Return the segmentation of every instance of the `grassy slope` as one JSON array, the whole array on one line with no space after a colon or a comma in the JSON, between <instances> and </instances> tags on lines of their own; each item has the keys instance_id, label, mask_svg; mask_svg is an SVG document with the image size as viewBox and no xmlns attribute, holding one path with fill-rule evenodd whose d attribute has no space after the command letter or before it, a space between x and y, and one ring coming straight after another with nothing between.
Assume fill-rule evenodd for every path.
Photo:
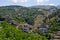
<instances>
[{"instance_id":1,"label":"grassy slope","mask_svg":"<svg viewBox=\"0 0 60 40\"><path fill-rule=\"evenodd\" d=\"M26 33L21 30L15 28L15 26L12 26L6 22L4 22L0 24L0 40L47 40L45 36L43 36L36 34L30 34Z\"/></svg>"}]
</instances>

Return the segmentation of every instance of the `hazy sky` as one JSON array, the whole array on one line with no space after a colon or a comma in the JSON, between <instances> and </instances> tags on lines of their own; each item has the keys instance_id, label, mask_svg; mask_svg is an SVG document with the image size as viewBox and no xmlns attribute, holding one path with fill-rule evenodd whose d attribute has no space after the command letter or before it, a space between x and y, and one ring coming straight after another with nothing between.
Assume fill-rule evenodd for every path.
<instances>
[{"instance_id":1,"label":"hazy sky","mask_svg":"<svg viewBox=\"0 0 60 40\"><path fill-rule=\"evenodd\" d=\"M60 5L60 0L0 0L0 6L11 5L16 5L27 6L40 5Z\"/></svg>"}]
</instances>

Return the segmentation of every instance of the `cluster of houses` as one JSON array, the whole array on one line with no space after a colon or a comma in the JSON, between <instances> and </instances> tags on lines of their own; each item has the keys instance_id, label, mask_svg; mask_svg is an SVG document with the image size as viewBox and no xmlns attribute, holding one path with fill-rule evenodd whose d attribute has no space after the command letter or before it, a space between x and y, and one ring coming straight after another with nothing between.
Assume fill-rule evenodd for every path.
<instances>
[{"instance_id":1,"label":"cluster of houses","mask_svg":"<svg viewBox=\"0 0 60 40\"><path fill-rule=\"evenodd\" d=\"M34 27L26 23L25 24L21 24L12 19L10 19L9 18L8 23L12 25L16 25L17 27L15 28L22 29L24 32L29 33L34 33L33 28L31 27ZM42 34L44 35L48 32L46 31L50 29L50 26L48 25L43 25L45 26L42 25L40 26L39 26L37 30L39 34ZM53 39L50 40L60 40L60 31L53 33L52 37L53 35ZM5 18L0 18L0 22L5 20ZM58 21L60 21L60 16L58 16ZM19 16L21 16L20 13ZM1 26L0 28L1 30ZM8 16L8 15L7 14L7 16Z\"/></svg>"},{"instance_id":2,"label":"cluster of houses","mask_svg":"<svg viewBox=\"0 0 60 40\"><path fill-rule=\"evenodd\" d=\"M46 26L42 26L38 27L38 33L42 35L42 34L45 35L46 35L46 34L51 36L47 39L52 40L60 40L60 31L55 32L51 34L49 34L45 33L48 32L46 31L50 29L49 25L44 25Z\"/></svg>"},{"instance_id":3,"label":"cluster of houses","mask_svg":"<svg viewBox=\"0 0 60 40\"><path fill-rule=\"evenodd\" d=\"M24 32L29 33L33 33L32 26L26 23L27 24L21 24L18 26L16 27L23 30Z\"/></svg>"}]
</instances>

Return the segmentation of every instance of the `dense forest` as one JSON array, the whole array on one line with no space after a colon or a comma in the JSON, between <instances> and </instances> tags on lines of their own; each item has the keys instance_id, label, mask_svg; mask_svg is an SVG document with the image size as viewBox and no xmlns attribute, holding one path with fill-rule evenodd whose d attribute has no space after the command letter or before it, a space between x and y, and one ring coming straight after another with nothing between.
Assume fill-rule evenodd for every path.
<instances>
[{"instance_id":1,"label":"dense forest","mask_svg":"<svg viewBox=\"0 0 60 40\"><path fill-rule=\"evenodd\" d=\"M60 39L60 8L59 10L58 6L48 6L50 5L42 6L43 5L39 6L25 7L21 6L13 5L15 6L10 5L12 6L4 6L0 7L0 40L48 40L53 39L51 40L56 39Z\"/></svg>"}]
</instances>

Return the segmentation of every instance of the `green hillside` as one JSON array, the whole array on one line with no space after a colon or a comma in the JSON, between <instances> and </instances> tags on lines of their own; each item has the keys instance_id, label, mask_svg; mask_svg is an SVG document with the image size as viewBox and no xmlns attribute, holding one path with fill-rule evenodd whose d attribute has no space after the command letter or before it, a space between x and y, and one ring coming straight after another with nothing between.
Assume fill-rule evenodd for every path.
<instances>
[{"instance_id":1,"label":"green hillside","mask_svg":"<svg viewBox=\"0 0 60 40\"><path fill-rule=\"evenodd\" d=\"M46 40L48 39L44 36L37 34L31 34L27 33L29 34L26 33L21 30L15 28L15 26L13 26L4 21L4 23L3 21L0 25L0 40Z\"/></svg>"},{"instance_id":2,"label":"green hillside","mask_svg":"<svg viewBox=\"0 0 60 40\"><path fill-rule=\"evenodd\" d=\"M59 40L60 36L59 34L60 34L59 30L60 32L60 10L58 6L47 6L49 5L45 6L45 5L38 6L26 7L14 5L15 6L12 5L10 6L4 6L0 7L0 40L48 40L52 39L53 40L55 37L55 39L58 38ZM57 36L59 37L56 37Z\"/></svg>"}]
</instances>

